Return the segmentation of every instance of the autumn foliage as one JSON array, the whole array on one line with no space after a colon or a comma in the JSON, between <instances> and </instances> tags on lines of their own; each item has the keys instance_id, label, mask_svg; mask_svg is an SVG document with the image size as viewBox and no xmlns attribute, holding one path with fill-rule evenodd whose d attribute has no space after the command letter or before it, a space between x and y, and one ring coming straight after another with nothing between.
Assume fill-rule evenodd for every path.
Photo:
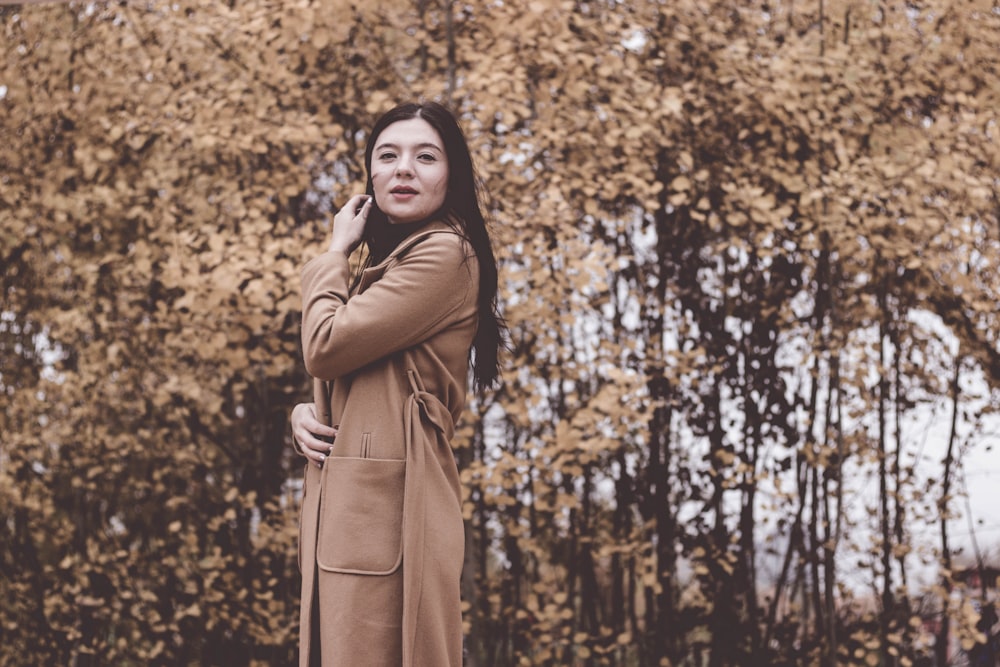
<instances>
[{"instance_id":1,"label":"autumn foliage","mask_svg":"<svg viewBox=\"0 0 1000 667\"><path fill-rule=\"evenodd\" d=\"M1000 10L985 0L752 2L529 0L458 3L449 0L178 2L0 6L0 439L0 665L288 665L296 656L298 593L296 528L301 461L289 449L289 408L310 395L299 349L299 268L323 248L334 208L362 187L365 128L397 99L445 100L460 112L488 190L511 338L502 387L471 404L455 442L465 490L468 665L913 665L951 642L972 653L988 641L973 600L986 595L955 575L947 519L957 513L962 456L987 443L986 425L1000 407L1000 147ZM928 477L915 467L929 413L948 439L947 455ZM931 588L912 586L907 574L930 563L942 573Z\"/></svg>"}]
</instances>

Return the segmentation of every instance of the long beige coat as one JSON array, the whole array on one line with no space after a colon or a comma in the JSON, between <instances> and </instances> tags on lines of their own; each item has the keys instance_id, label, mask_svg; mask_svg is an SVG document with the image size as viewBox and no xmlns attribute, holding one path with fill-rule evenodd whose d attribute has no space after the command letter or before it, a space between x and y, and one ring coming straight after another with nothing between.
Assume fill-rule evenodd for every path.
<instances>
[{"instance_id":1,"label":"long beige coat","mask_svg":"<svg viewBox=\"0 0 1000 667\"><path fill-rule=\"evenodd\" d=\"M300 623L300 667L457 667L462 661L460 582L464 543L459 476L449 442L466 399L469 352L477 326L478 265L474 253L463 239L443 222L432 222L405 240L383 263L366 271L355 293L349 295L350 271L346 255L325 252L303 268L303 350L307 370L314 378L314 395L320 418L340 430L322 470L307 464L300 524L300 566L303 581Z\"/></svg>"}]
</instances>

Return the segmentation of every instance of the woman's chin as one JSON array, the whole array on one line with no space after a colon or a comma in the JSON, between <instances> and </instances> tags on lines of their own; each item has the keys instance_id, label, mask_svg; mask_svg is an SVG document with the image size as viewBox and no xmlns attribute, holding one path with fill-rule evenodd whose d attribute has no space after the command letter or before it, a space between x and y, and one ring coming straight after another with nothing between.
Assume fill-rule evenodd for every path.
<instances>
[{"instance_id":1,"label":"woman's chin","mask_svg":"<svg viewBox=\"0 0 1000 667\"><path fill-rule=\"evenodd\" d=\"M386 213L386 218L388 223L393 226L404 226L419 222L427 219L427 215L413 216L415 215L393 216Z\"/></svg>"}]
</instances>

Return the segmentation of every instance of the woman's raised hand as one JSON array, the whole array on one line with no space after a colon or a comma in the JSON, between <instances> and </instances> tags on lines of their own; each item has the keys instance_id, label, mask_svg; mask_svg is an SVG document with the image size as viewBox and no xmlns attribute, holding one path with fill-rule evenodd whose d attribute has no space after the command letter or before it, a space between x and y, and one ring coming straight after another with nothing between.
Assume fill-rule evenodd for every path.
<instances>
[{"instance_id":1,"label":"woman's raised hand","mask_svg":"<svg viewBox=\"0 0 1000 667\"><path fill-rule=\"evenodd\" d=\"M353 195L334 217L333 229L329 250L343 252L349 255L361 241L369 213L371 209L373 198L367 195Z\"/></svg>"}]
</instances>

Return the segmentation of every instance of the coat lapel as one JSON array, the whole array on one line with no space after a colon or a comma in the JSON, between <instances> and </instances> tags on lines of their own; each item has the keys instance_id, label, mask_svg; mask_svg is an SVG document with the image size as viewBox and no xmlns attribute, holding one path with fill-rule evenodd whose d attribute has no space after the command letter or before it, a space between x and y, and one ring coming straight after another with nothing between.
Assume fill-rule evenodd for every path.
<instances>
[{"instance_id":1,"label":"coat lapel","mask_svg":"<svg viewBox=\"0 0 1000 667\"><path fill-rule=\"evenodd\" d=\"M455 222L449 218L448 222L442 221L434 221L405 239L380 263L363 271L357 289L358 294L363 292L375 282L381 278L389 267L396 262L398 258L423 239L435 233L456 233L454 228Z\"/></svg>"}]
</instances>

